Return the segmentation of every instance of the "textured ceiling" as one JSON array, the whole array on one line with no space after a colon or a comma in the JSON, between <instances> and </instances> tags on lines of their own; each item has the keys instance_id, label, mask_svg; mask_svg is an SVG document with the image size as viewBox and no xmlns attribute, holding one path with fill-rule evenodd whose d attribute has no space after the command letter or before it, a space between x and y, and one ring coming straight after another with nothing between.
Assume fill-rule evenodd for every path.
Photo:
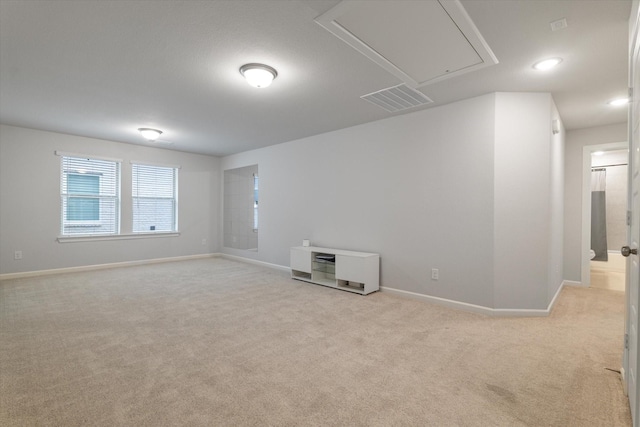
<instances>
[{"instance_id":1,"label":"textured ceiling","mask_svg":"<svg viewBox=\"0 0 640 427\"><path fill-rule=\"evenodd\" d=\"M551 92L568 130L626 121L626 108L612 109L605 102L627 93L627 32L631 1L462 0L462 4L500 63L418 89L435 102L399 113L389 113L359 97L402 82L313 21L339 2L335 1L250 1L0 1L0 6L0 123L137 144L147 144L135 130L140 127L154 127L164 131L160 147L216 155L232 154L435 106L495 91ZM278 69L278 79L267 89L255 89L246 84L237 69L249 62L263 62ZM551 73L539 73L530 68L537 59L560 55L565 61ZM549 23L566 17L569 27L552 33ZM391 22L380 31L392 31L403 22ZM419 55L420 45L406 47ZM401 9L403 0L392 2Z\"/></svg>"}]
</instances>

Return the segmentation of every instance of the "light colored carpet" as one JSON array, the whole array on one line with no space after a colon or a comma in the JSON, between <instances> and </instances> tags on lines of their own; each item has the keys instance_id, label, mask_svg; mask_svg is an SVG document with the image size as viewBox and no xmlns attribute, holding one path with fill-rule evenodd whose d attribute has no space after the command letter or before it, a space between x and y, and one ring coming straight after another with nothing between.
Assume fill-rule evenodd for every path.
<instances>
[{"instance_id":1,"label":"light colored carpet","mask_svg":"<svg viewBox=\"0 0 640 427\"><path fill-rule=\"evenodd\" d=\"M186 425L237 426L425 426L630 426L630 416L618 374L604 368L621 368L624 294L610 290L566 288L549 318L491 318L379 293L363 296L291 280L284 273L219 258L14 280L0 281L0 425L95 426L163 426Z\"/></svg>"}]
</instances>

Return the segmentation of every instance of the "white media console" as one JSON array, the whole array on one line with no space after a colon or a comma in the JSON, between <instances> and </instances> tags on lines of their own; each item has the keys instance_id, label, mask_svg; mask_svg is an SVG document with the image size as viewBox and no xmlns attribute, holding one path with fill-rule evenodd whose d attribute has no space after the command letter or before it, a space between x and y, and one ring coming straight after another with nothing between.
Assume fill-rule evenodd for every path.
<instances>
[{"instance_id":1,"label":"white media console","mask_svg":"<svg viewBox=\"0 0 640 427\"><path fill-rule=\"evenodd\" d=\"M379 290L379 254L359 252L325 248L300 246L291 248L290 254L291 276L295 279L365 295Z\"/></svg>"}]
</instances>

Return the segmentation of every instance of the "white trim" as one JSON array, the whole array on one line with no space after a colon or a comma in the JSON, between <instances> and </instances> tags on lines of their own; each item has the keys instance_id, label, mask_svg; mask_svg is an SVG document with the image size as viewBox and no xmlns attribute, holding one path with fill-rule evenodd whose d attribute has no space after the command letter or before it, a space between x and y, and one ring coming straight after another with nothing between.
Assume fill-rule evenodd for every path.
<instances>
[{"instance_id":1,"label":"white trim","mask_svg":"<svg viewBox=\"0 0 640 427\"><path fill-rule=\"evenodd\" d=\"M563 281L557 290L554 296L549 304L547 308L548 314L550 314L552 310L555 305L560 294L566 283L567 282L563 280Z\"/></svg>"},{"instance_id":2,"label":"white trim","mask_svg":"<svg viewBox=\"0 0 640 427\"><path fill-rule=\"evenodd\" d=\"M26 272L14 273L0 274L0 281L5 280L42 276L47 275L90 271L107 269L133 266L155 264L160 263L191 260L195 259L212 258L219 257L220 253L211 253L207 254L202 254L153 259L133 261L120 262L105 264L72 267L44 270L39 270Z\"/></svg>"},{"instance_id":3,"label":"white trim","mask_svg":"<svg viewBox=\"0 0 640 427\"><path fill-rule=\"evenodd\" d=\"M280 265L243 257L222 253L218 255L226 259L248 263L265 267L285 272L291 275L291 269L288 267Z\"/></svg>"},{"instance_id":4,"label":"white trim","mask_svg":"<svg viewBox=\"0 0 640 427\"><path fill-rule=\"evenodd\" d=\"M399 296L418 300L450 308L459 309L465 311L488 315L492 315L492 309L487 307L451 300L408 291L382 286L381 285L380 291L384 293L388 293Z\"/></svg>"},{"instance_id":5,"label":"white trim","mask_svg":"<svg viewBox=\"0 0 640 427\"><path fill-rule=\"evenodd\" d=\"M103 235L80 235L76 236L72 235L66 236L60 236L56 239L58 243L70 243L85 242L100 241L123 240L141 239L150 238L179 237L181 233L177 231L175 232L143 232L123 234Z\"/></svg>"},{"instance_id":6,"label":"white trim","mask_svg":"<svg viewBox=\"0 0 640 427\"><path fill-rule=\"evenodd\" d=\"M292 274L290 267L223 253L202 254L144 260L95 265L83 266L15 273L0 274L0 281L13 279L33 277L56 274L90 271L114 268L153 264L187 260L220 257L226 259L256 265ZM419 300L425 302L460 310L497 317L506 316L531 317L539 317L548 316L553 308L564 285L570 285L580 282L563 281L547 309L497 309L436 297L388 287L380 287L380 291L395 295Z\"/></svg>"},{"instance_id":7,"label":"white trim","mask_svg":"<svg viewBox=\"0 0 640 427\"><path fill-rule=\"evenodd\" d=\"M55 155L63 157L71 157L84 159L88 159L108 161L112 161L117 162L122 164L123 160L118 158L113 158L93 155L89 155L80 153L74 153L59 151L57 150L53 152Z\"/></svg>"},{"instance_id":8,"label":"white trim","mask_svg":"<svg viewBox=\"0 0 640 427\"><path fill-rule=\"evenodd\" d=\"M130 160L129 163L132 164L147 166L164 167L166 168L181 169L181 165L176 165L159 163L144 161Z\"/></svg>"},{"instance_id":9,"label":"white trim","mask_svg":"<svg viewBox=\"0 0 640 427\"><path fill-rule=\"evenodd\" d=\"M470 312L496 317L503 317L507 316L516 317L544 317L550 314L557 300L559 295L565 284L564 280L546 309L495 309L483 306L466 303L453 300L416 293L387 287L380 287L380 291L390 293L398 296L411 298L438 305Z\"/></svg>"},{"instance_id":10,"label":"white trim","mask_svg":"<svg viewBox=\"0 0 640 427\"><path fill-rule=\"evenodd\" d=\"M564 280L563 283L563 285L567 286L578 287L588 287L588 285L582 284L584 283L578 281Z\"/></svg>"}]
</instances>

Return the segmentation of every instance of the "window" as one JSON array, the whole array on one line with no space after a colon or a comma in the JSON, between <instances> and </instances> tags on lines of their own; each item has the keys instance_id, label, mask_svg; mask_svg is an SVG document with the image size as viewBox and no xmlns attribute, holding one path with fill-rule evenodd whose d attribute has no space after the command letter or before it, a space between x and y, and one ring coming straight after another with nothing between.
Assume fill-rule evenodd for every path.
<instances>
[{"instance_id":1,"label":"window","mask_svg":"<svg viewBox=\"0 0 640 427\"><path fill-rule=\"evenodd\" d=\"M165 232L177 230L177 168L137 164L132 164L133 231L134 232Z\"/></svg>"},{"instance_id":2,"label":"window","mask_svg":"<svg viewBox=\"0 0 640 427\"><path fill-rule=\"evenodd\" d=\"M99 221L99 198L100 175L93 175L69 172L67 176L67 188L69 197L67 201L67 219L70 221ZM93 197L82 197L90 194Z\"/></svg>"},{"instance_id":3,"label":"window","mask_svg":"<svg viewBox=\"0 0 640 427\"><path fill-rule=\"evenodd\" d=\"M120 161L74 157L61 155L61 235L88 235L117 234L119 230L119 217Z\"/></svg>"}]
</instances>

